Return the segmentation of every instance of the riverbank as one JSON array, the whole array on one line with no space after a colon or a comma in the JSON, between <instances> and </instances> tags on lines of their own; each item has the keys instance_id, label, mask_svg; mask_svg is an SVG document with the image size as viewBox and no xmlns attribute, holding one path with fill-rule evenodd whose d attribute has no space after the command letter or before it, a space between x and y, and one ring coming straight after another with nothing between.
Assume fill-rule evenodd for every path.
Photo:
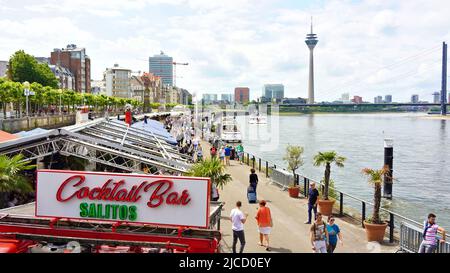
<instances>
[{"instance_id":1,"label":"riverbank","mask_svg":"<svg viewBox=\"0 0 450 273\"><path fill-rule=\"evenodd\" d=\"M257 172L259 179L257 190L258 194L258 200L265 200L271 210L273 218L273 229L270 238L272 252L279 253L312 253L309 233L310 225L304 224L307 219L307 200L304 198L290 198L287 191L283 191L277 186L270 183L263 172ZM222 212L222 222L221 226L222 236L222 252L228 253L232 251L232 236L231 223L229 217L231 211L234 207L235 201L242 201L242 211L249 213L245 226L246 246L244 252L249 253L262 253L267 251L264 248L258 245L259 234L258 234L255 217L258 206L257 204L249 204L247 200L246 192L248 184L248 176L250 172L250 167L246 165L242 165L236 161L231 161L231 165L225 169L231 175L233 180L220 191L220 201L226 203ZM399 247L395 244L384 243L382 244L367 242L364 229L359 226L347 222L337 217L336 224L340 227L344 240L343 246L338 245L336 253L394 253ZM209 150L210 146L208 142L202 142L203 150Z\"/></svg>"}]
</instances>

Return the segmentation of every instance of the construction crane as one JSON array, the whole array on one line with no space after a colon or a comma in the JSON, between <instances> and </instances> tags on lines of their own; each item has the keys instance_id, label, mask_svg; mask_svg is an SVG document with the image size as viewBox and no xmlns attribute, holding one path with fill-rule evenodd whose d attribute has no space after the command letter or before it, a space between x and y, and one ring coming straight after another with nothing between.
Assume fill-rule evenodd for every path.
<instances>
[{"instance_id":1,"label":"construction crane","mask_svg":"<svg viewBox=\"0 0 450 273\"><path fill-rule=\"evenodd\" d=\"M187 63L183 63L173 62L174 68L174 86L176 86L176 66L178 65L182 65L186 66L189 64Z\"/></svg>"}]
</instances>

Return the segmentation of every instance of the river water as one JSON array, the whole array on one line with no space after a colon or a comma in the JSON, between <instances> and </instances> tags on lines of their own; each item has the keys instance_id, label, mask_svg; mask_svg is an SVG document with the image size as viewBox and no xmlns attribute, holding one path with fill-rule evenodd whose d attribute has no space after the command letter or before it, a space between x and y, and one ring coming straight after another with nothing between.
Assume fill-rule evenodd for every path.
<instances>
[{"instance_id":1,"label":"river water","mask_svg":"<svg viewBox=\"0 0 450 273\"><path fill-rule=\"evenodd\" d=\"M437 213L437 222L450 229L450 120L430 119L425 114L407 113L396 114L379 113L375 114L317 114L293 116L281 116L273 115L268 117L268 124L262 125L248 124L248 116L237 117L242 134L245 151L284 167L288 164L282 160L287 144L304 146L304 164L297 173L318 181L323 177L324 167L313 167L313 157L317 152L333 150L347 158L344 169L333 165L331 175L337 189L368 201L373 201L373 189L360 171L364 168L382 168L384 161L384 138L392 138L394 142L394 172L393 201L383 201L384 207L417 221L423 222L429 212Z\"/></svg>"}]
</instances>

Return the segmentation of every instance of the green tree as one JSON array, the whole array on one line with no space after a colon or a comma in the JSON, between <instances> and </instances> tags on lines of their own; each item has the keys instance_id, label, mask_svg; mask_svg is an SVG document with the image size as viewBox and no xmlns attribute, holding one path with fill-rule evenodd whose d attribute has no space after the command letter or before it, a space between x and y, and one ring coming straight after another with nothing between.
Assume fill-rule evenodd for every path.
<instances>
[{"instance_id":1,"label":"green tree","mask_svg":"<svg viewBox=\"0 0 450 273\"><path fill-rule=\"evenodd\" d=\"M11 102L15 103L16 116L21 117L22 115L22 104L25 100L24 91L22 84L18 82L12 82L11 80L7 86L11 98Z\"/></svg>"},{"instance_id":2,"label":"green tree","mask_svg":"<svg viewBox=\"0 0 450 273\"><path fill-rule=\"evenodd\" d=\"M334 151L330 151L326 152L319 152L314 158L314 166L318 166L325 165L324 182L324 186L323 199L325 200L329 200L329 188L331 169L331 165L333 162L336 166L340 167L344 167L344 163L346 159L346 158L336 155L338 154Z\"/></svg>"},{"instance_id":3,"label":"green tree","mask_svg":"<svg viewBox=\"0 0 450 273\"><path fill-rule=\"evenodd\" d=\"M23 82L27 81L31 83L36 82L41 84L44 86L49 86L53 88L58 88L58 81L50 69L47 64L38 63L34 57L26 53L22 50L19 50L12 55L9 61L8 78L15 82Z\"/></svg>"},{"instance_id":4,"label":"green tree","mask_svg":"<svg viewBox=\"0 0 450 273\"><path fill-rule=\"evenodd\" d=\"M12 100L10 89L11 82L2 80L0 83L0 100L2 104L3 114L5 118L6 116L6 112L7 104L11 102Z\"/></svg>"},{"instance_id":5,"label":"green tree","mask_svg":"<svg viewBox=\"0 0 450 273\"><path fill-rule=\"evenodd\" d=\"M44 89L44 100L47 105L47 109L50 105L56 105L59 100L59 95L58 91L47 86Z\"/></svg>"},{"instance_id":6,"label":"green tree","mask_svg":"<svg viewBox=\"0 0 450 273\"><path fill-rule=\"evenodd\" d=\"M34 95L29 97L31 102L35 105L34 106L35 112L39 112L42 108L44 103L44 92L45 90L43 86L39 83L38 83L35 82L30 85L31 89L34 93Z\"/></svg>"},{"instance_id":7,"label":"green tree","mask_svg":"<svg viewBox=\"0 0 450 273\"><path fill-rule=\"evenodd\" d=\"M381 199L381 189L384 179L384 175L388 173L390 169L386 166L381 169L377 170L366 168L362 170L362 173L368 176L368 182L374 186L374 205L372 218L368 221L374 224L383 224L382 220L381 222L379 211L380 213Z\"/></svg>"},{"instance_id":8,"label":"green tree","mask_svg":"<svg viewBox=\"0 0 450 273\"><path fill-rule=\"evenodd\" d=\"M27 193L33 191L32 186L30 182L22 173L26 170L30 170L36 167L34 165L30 165L30 161L24 161L24 156L21 154L17 154L11 158L5 155L0 155L0 193L6 193L16 191L23 193ZM0 207L4 207L4 204L0 204ZM0 202L3 202L2 198Z\"/></svg>"},{"instance_id":9,"label":"green tree","mask_svg":"<svg viewBox=\"0 0 450 273\"><path fill-rule=\"evenodd\" d=\"M228 182L232 181L231 176L225 172L225 168L221 162L217 157L212 158L208 158L204 160L193 165L186 175L196 177L210 177L212 184L216 185L218 188L222 189Z\"/></svg>"},{"instance_id":10,"label":"green tree","mask_svg":"<svg viewBox=\"0 0 450 273\"><path fill-rule=\"evenodd\" d=\"M282 160L285 160L288 164L288 170L292 171L295 181L296 174L296 170L303 165L303 161L302 156L304 149L303 147L299 146L288 145L286 149L286 153Z\"/></svg>"}]
</instances>

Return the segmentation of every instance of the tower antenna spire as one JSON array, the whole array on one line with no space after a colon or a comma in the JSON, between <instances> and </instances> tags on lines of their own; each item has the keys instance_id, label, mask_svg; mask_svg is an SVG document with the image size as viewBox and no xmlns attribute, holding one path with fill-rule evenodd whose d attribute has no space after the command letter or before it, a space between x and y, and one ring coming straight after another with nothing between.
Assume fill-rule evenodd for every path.
<instances>
[{"instance_id":1,"label":"tower antenna spire","mask_svg":"<svg viewBox=\"0 0 450 273\"><path fill-rule=\"evenodd\" d=\"M311 34L313 34L313 18L311 15Z\"/></svg>"}]
</instances>

